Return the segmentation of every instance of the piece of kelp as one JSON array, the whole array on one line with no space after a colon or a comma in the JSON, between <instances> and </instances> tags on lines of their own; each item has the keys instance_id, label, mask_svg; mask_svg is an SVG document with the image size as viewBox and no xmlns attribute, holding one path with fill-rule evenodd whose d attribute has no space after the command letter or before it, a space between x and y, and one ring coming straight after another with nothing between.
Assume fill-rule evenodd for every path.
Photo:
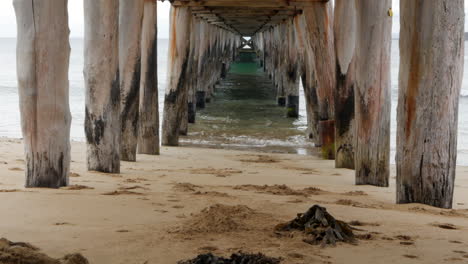
<instances>
[{"instance_id":1,"label":"piece of kelp","mask_svg":"<svg viewBox=\"0 0 468 264\"><path fill-rule=\"evenodd\" d=\"M260 253L258 254L247 254L240 252L242 253L233 254L229 259L221 257L216 256L210 253L200 255L195 258L191 260L179 261L178 264L277 264L281 263L281 259L268 257Z\"/></svg>"},{"instance_id":2,"label":"piece of kelp","mask_svg":"<svg viewBox=\"0 0 468 264\"><path fill-rule=\"evenodd\" d=\"M315 245L320 245L324 246L329 245L336 245L336 242L356 243L355 236L352 231L352 228L346 223L335 218L327 212L326 208L317 205L313 205L307 212L299 214L295 219L285 224L279 225L275 228L279 231L289 231L298 230L303 232L308 236L304 240L304 242Z\"/></svg>"}]
</instances>

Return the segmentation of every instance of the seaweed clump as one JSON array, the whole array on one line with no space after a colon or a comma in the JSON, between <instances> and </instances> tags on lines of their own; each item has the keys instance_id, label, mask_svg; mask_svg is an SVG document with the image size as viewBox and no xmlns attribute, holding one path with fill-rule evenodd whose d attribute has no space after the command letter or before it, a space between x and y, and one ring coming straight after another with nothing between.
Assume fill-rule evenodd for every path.
<instances>
[{"instance_id":1,"label":"seaweed clump","mask_svg":"<svg viewBox=\"0 0 468 264\"><path fill-rule=\"evenodd\" d=\"M271 258L264 255L260 253L258 254L247 254L241 253L233 254L229 259L221 257L216 256L210 253L208 254L202 254L191 260L181 261L177 264L277 264L281 263L281 259L277 258Z\"/></svg>"},{"instance_id":2,"label":"seaweed clump","mask_svg":"<svg viewBox=\"0 0 468 264\"><path fill-rule=\"evenodd\" d=\"M298 230L304 232L307 236L303 241L310 244L323 246L330 245L334 245L338 242L355 243L356 241L355 236L352 231L352 227L346 223L335 218L327 212L326 208L317 205L313 205L307 212L300 214L293 220L285 224L281 224L276 227L276 231L289 231Z\"/></svg>"},{"instance_id":3,"label":"seaweed clump","mask_svg":"<svg viewBox=\"0 0 468 264\"><path fill-rule=\"evenodd\" d=\"M3 264L89 264L88 260L80 254L71 254L67 255L60 259L55 259L48 256L40 252L38 248L30 244L22 242L12 242L6 239L2 238L0 240L0 263Z\"/></svg>"}]
</instances>

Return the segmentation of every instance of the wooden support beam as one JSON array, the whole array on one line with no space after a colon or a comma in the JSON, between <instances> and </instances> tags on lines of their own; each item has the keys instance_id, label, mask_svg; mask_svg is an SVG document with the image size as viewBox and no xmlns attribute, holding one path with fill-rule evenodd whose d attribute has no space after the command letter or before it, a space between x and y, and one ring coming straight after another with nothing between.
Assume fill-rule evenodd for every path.
<instances>
[{"instance_id":1,"label":"wooden support beam","mask_svg":"<svg viewBox=\"0 0 468 264\"><path fill-rule=\"evenodd\" d=\"M124 161L136 161L136 157L138 137L138 122L139 106L140 88L141 66L141 36L144 0L138 0L130 1L124 0L120 0L119 45L121 103L121 159Z\"/></svg>"},{"instance_id":2,"label":"wooden support beam","mask_svg":"<svg viewBox=\"0 0 468 264\"><path fill-rule=\"evenodd\" d=\"M313 112L312 117L309 124L310 136L315 136L314 140L317 146L320 146L327 150L334 148L334 145L324 145L321 137L317 134L319 121L334 120L334 95L336 87L336 62L334 46L333 23L332 7L330 3L322 3L316 2L313 7L304 8L302 16L304 17L307 30L305 32L307 40L309 44L305 52L306 56L305 76L303 74L303 80L306 96L311 108L309 112Z\"/></svg>"},{"instance_id":3,"label":"wooden support beam","mask_svg":"<svg viewBox=\"0 0 468 264\"><path fill-rule=\"evenodd\" d=\"M314 3L319 2L327 2L330 0L254 0L256 1L248 0L205 0L201 1L185 0L176 0L172 2L172 6L184 6L197 7L201 6L210 7L253 7L278 8L291 6L292 7L306 7L313 6Z\"/></svg>"},{"instance_id":4,"label":"wooden support beam","mask_svg":"<svg viewBox=\"0 0 468 264\"><path fill-rule=\"evenodd\" d=\"M312 81L313 63L314 60L309 41L308 35L308 31L304 15L296 15L293 20L296 39L296 47L299 53L298 64L299 62L299 69L303 86L306 104L307 122L308 125L307 134L308 139L318 139L318 121L319 123L318 105L316 89Z\"/></svg>"},{"instance_id":5,"label":"wooden support beam","mask_svg":"<svg viewBox=\"0 0 468 264\"><path fill-rule=\"evenodd\" d=\"M180 122L183 116L184 105L187 104L187 96L188 78L187 74L189 65L188 65L190 49L190 32L192 16L188 7L176 7L171 7L169 51L168 56L168 75L166 92L165 96L162 144L166 146L176 146L179 144Z\"/></svg>"},{"instance_id":6,"label":"wooden support beam","mask_svg":"<svg viewBox=\"0 0 468 264\"><path fill-rule=\"evenodd\" d=\"M401 9L400 64L397 141L397 203L422 203L443 208L451 208L452 204L456 169L458 109L460 92L463 76L464 50L464 0L442 0L438 1L400 1Z\"/></svg>"},{"instance_id":7,"label":"wooden support beam","mask_svg":"<svg viewBox=\"0 0 468 264\"><path fill-rule=\"evenodd\" d=\"M119 27L119 1L109 0L98 1L90 0L84 0L85 31L84 46L84 74L86 93L85 128L87 143L87 165L89 170L111 173L120 173L120 98L119 75L118 37Z\"/></svg>"},{"instance_id":8,"label":"wooden support beam","mask_svg":"<svg viewBox=\"0 0 468 264\"><path fill-rule=\"evenodd\" d=\"M286 101L287 117L292 118L299 118L299 68L298 51L296 45L297 41L294 28L293 20L289 19L285 24L287 32L284 42L283 42L286 47L286 64L284 69L285 73L285 79Z\"/></svg>"},{"instance_id":9,"label":"wooden support beam","mask_svg":"<svg viewBox=\"0 0 468 264\"><path fill-rule=\"evenodd\" d=\"M334 29L336 57L336 73L337 83L335 97L335 157L335 168L343 168L354 169L355 165L354 157L355 127L354 121L355 111L354 95L355 77L355 66L354 57L356 38L356 20L355 1L343 0L335 0Z\"/></svg>"},{"instance_id":10,"label":"wooden support beam","mask_svg":"<svg viewBox=\"0 0 468 264\"><path fill-rule=\"evenodd\" d=\"M138 154L159 155L160 151L159 128L159 114L158 91L158 76L157 43L157 3L154 1L145 1L142 27L141 46L141 67L140 90L139 121L138 146Z\"/></svg>"},{"instance_id":11,"label":"wooden support beam","mask_svg":"<svg viewBox=\"0 0 468 264\"><path fill-rule=\"evenodd\" d=\"M22 129L25 147L26 171L26 187L39 187L58 188L67 185L70 161L70 129L71 119L69 107L69 86L68 75L70 51L67 1L39 0L13 0L17 22L17 72Z\"/></svg>"},{"instance_id":12,"label":"wooden support beam","mask_svg":"<svg viewBox=\"0 0 468 264\"><path fill-rule=\"evenodd\" d=\"M388 14L391 4L391 0L361 0L356 2L356 26L357 30L355 55L356 59L356 81L355 94L356 114L355 118L356 126L356 149L355 156L356 184L361 185L366 184L385 187L389 185L390 137L390 112L391 100L390 67L391 41L392 18Z\"/></svg>"}]
</instances>

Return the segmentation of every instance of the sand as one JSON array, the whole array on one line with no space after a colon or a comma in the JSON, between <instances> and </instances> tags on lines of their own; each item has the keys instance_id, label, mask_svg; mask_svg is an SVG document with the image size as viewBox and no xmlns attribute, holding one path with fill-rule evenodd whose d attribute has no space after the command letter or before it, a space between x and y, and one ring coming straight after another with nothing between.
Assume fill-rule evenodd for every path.
<instances>
[{"instance_id":1,"label":"sand","mask_svg":"<svg viewBox=\"0 0 468 264\"><path fill-rule=\"evenodd\" d=\"M53 258L59 258L70 253L80 253L92 263L131 263L144 264L175 263L207 252L226 257L239 251L283 258L286 263L468 263L468 168L458 168L453 210L444 210L418 204L395 205L395 173L393 168L390 189L367 186L354 186L354 171L334 168L334 162L321 160L315 157L284 154L262 154L250 152L187 148L162 148L163 155L156 157L140 155L137 163L122 163L122 174L106 174L87 171L85 159L86 147L84 143L72 142L71 187L56 190L46 189L24 189L23 145L20 140L0 138L0 236L10 240L31 243ZM293 219L316 203L323 206L337 219L350 223L357 229L356 233L360 239L357 245L338 243L336 247L323 247L306 244L299 235L283 235L275 233L275 226Z\"/></svg>"}]
</instances>

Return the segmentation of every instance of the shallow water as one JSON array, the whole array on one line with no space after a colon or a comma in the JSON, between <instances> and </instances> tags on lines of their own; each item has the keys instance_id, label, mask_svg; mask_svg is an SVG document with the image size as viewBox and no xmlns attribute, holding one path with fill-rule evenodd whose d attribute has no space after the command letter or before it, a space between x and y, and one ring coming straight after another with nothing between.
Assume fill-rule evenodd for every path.
<instances>
[{"instance_id":1,"label":"shallow water","mask_svg":"<svg viewBox=\"0 0 468 264\"><path fill-rule=\"evenodd\" d=\"M306 128L306 113L303 93L300 94L300 118L296 120L288 119L284 117L283 109L276 107L275 103L266 98L260 99L256 102L253 97L244 102L222 100L223 96L227 96L227 84L224 88L220 87L218 96L208 108L200 113L198 119L199 123L190 130L190 137L183 139L184 144L193 144L219 147L259 149L268 151L289 152L304 154L310 153L312 144L306 141L303 133ZM21 138L19 106L17 89L15 51L16 39L10 39L0 38L0 137ZM71 39L71 52L69 78L70 82L70 106L73 119L72 123L71 136L73 140L84 141L84 84L82 71L83 67L83 39ZM465 67L464 80L461 93L459 116L458 158L458 165L468 165L468 67ZM399 59L398 40L393 40L392 45L392 64L391 68L392 90L391 156L394 157L396 146L396 112L398 93L398 75ZM168 40L158 40L158 76L160 102L163 102L166 83ZM255 95L249 90L241 91L245 88L236 88L238 95ZM253 87L264 92L268 91L266 83L264 87ZM468 65L468 51L465 57L465 65ZM254 72L255 78L261 78L258 72ZM221 126L223 133L215 130ZM160 103L160 114L164 104ZM239 73L246 73L244 67Z\"/></svg>"},{"instance_id":2,"label":"shallow water","mask_svg":"<svg viewBox=\"0 0 468 264\"><path fill-rule=\"evenodd\" d=\"M298 119L286 118L286 108L277 106L273 83L269 79L257 63L243 63L233 64L226 78L217 85L212 102L208 104L206 109L198 111L196 124L189 126L189 137L183 137L181 142L187 145L205 146L219 148L252 149L270 152L281 152L305 154L315 152L312 142L308 141L305 136L306 124L306 119L304 115Z\"/></svg>"}]
</instances>

